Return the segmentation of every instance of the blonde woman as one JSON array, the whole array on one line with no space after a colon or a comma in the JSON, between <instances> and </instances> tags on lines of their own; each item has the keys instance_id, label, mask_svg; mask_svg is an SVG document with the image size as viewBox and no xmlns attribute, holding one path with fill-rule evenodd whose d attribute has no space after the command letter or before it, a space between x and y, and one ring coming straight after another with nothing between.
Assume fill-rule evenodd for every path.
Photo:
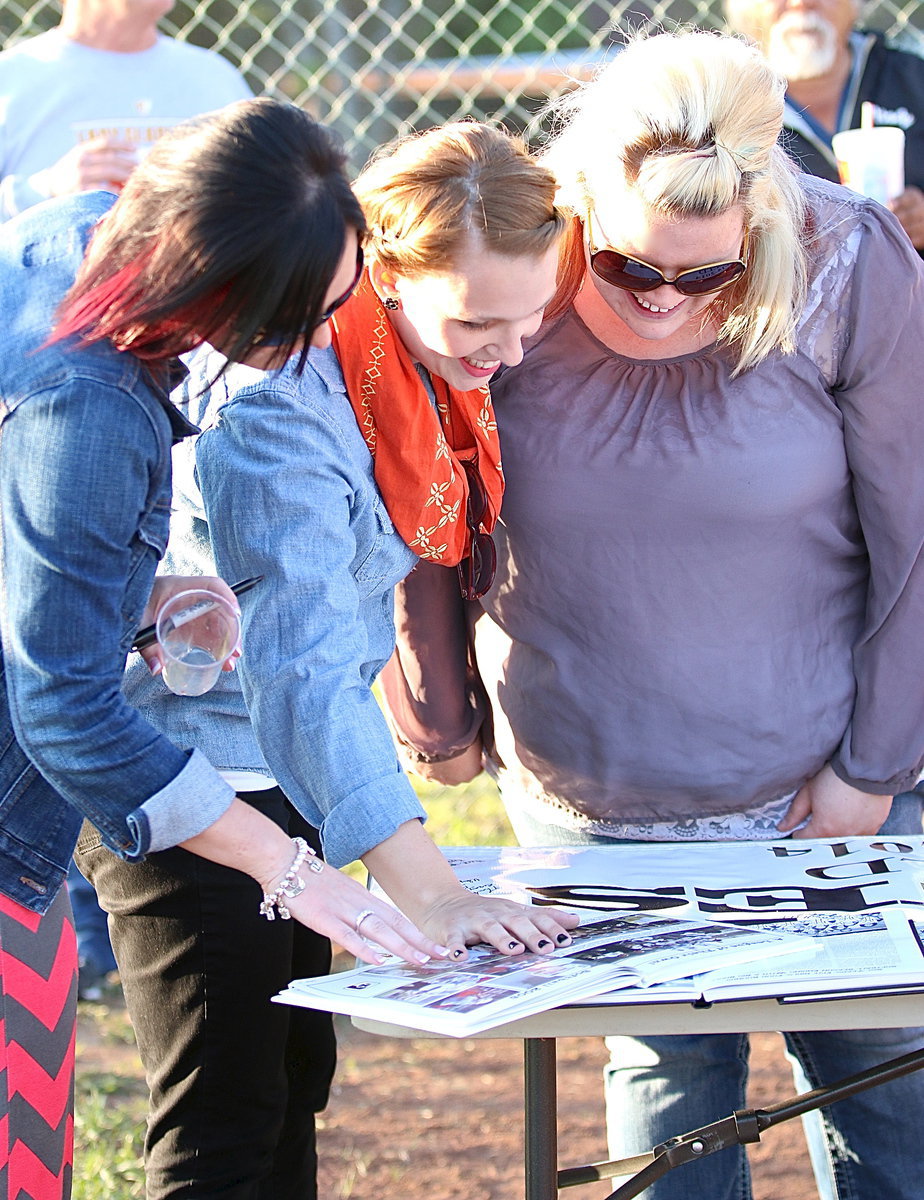
<instances>
[{"instance_id":1,"label":"blonde woman","mask_svg":"<svg viewBox=\"0 0 924 1200\"><path fill-rule=\"evenodd\" d=\"M436 569L416 571L401 591L403 678L393 673L387 690L403 738L429 775L455 780L472 776L486 749L516 831L524 843L799 838L921 831L920 807L890 802L917 780L923 761L924 482L919 395L924 361L922 269L898 222L884 209L832 184L796 174L779 145L784 87L756 50L732 38L690 32L634 42L564 104L560 128L544 156L573 215L564 255L564 285L523 359L493 385L508 487L497 535L497 580L473 614L477 660L493 716L495 742L481 736L474 713L443 702L466 683L441 662L440 602L452 599L448 580ZM746 1037L614 1039L610 1078L612 1151L617 1156L638 1152L744 1106ZM840 1197L909 1200L920 1188L892 1147L911 1144L924 1078L912 1076L826 1109L827 1151ZM788 1042L815 1086L922 1044L921 1030L793 1034ZM750 1195L744 1151L725 1151L651 1186L651 1200L691 1194L734 1200Z\"/></svg>"},{"instance_id":2,"label":"blonde woman","mask_svg":"<svg viewBox=\"0 0 924 1200\"><path fill-rule=\"evenodd\" d=\"M424 812L401 768L371 685L393 648L392 590L422 556L451 566L456 588L478 595L492 576L491 536L504 484L487 380L501 363L516 364L555 290L558 242L565 222L554 201L555 181L512 137L484 125L464 124L424 134L386 152L357 184L370 230L359 287L334 316L334 345L272 371L230 366L209 346L190 357L184 409L202 430L193 453L176 463L181 500L171 528L172 563L190 573L216 570L229 579L264 576L242 606L245 653L236 672L194 702L171 694L137 662L126 691L153 723L181 745L195 745L232 780L248 804L307 839L318 826L327 859L338 866L360 857L397 904L461 960L469 944L485 939L506 953L548 952L567 941L577 918L473 895L460 886L423 826ZM106 851L85 841L80 857L113 916L113 941L152 1092L146 1162L148 1199L183 1194L241 1200L303 1200L315 1194L314 1113L324 1107L333 1062L330 1019L268 1002L291 978L326 970L330 949L288 921L267 926L257 912L258 897L227 871L205 871L184 852L149 856L139 881ZM378 938L380 915L357 912L363 937Z\"/></svg>"}]
</instances>

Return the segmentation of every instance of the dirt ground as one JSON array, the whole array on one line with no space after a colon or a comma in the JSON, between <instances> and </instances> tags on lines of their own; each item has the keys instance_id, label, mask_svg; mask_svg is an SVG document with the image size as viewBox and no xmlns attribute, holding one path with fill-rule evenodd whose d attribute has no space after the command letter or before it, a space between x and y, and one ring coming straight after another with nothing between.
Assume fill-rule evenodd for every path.
<instances>
[{"instance_id":1,"label":"dirt ground","mask_svg":"<svg viewBox=\"0 0 924 1200\"><path fill-rule=\"evenodd\" d=\"M330 1104L319 1120L319 1196L324 1200L524 1200L522 1042L485 1040L389 1039L355 1029L347 1018L337 1018L339 1063ZM558 1042L559 1157L562 1168L606 1159L601 1072L607 1054L600 1038L572 1038ZM144 1109L140 1068L120 993L106 1006L81 1006L78 1039L78 1072L114 1072L122 1081L120 1095L129 1098L139 1118ZM751 1151L755 1200L817 1200L800 1124L792 1120L767 1131ZM793 1086L778 1034L757 1034L752 1041L750 1106L758 1107L791 1097ZM601 1182L568 1188L559 1194L568 1200L604 1200L617 1184Z\"/></svg>"},{"instance_id":2,"label":"dirt ground","mask_svg":"<svg viewBox=\"0 0 924 1200\"><path fill-rule=\"evenodd\" d=\"M319 1195L327 1200L523 1200L522 1043L484 1040L393 1040L357 1030L338 1017L340 1064L330 1104L320 1120L319 1147L321 1160ZM601 1069L607 1057L601 1038L572 1038L558 1042L559 1165L564 1168L607 1158L603 1120ZM816 1195L799 1122L786 1122L764 1133L762 1142L751 1149L755 1200L814 1200ZM777 1034L754 1035L749 1107L789 1098L794 1089ZM620 1181L574 1186L559 1194L575 1200L603 1200Z\"/></svg>"}]
</instances>

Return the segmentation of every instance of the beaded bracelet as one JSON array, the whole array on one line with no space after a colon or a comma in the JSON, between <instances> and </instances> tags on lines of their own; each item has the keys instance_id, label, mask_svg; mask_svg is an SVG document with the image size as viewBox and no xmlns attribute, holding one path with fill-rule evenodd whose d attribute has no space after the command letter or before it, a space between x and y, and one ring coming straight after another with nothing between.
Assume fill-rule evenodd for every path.
<instances>
[{"instance_id":1,"label":"beaded bracelet","mask_svg":"<svg viewBox=\"0 0 924 1200\"><path fill-rule=\"evenodd\" d=\"M324 865L316 858L316 853L302 837L294 837L293 841L296 851L294 858L282 880L272 893L265 892L258 911L269 921L274 921L277 909L281 919L286 920L291 919L291 913L286 903L286 899L294 899L304 891L307 883L298 873L304 862L310 857L309 870L320 874Z\"/></svg>"}]
</instances>

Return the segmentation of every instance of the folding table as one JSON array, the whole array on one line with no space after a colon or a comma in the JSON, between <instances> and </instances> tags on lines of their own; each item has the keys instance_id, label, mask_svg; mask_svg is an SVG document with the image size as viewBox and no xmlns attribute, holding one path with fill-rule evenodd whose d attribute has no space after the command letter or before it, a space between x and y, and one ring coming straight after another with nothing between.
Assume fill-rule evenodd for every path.
<instances>
[{"instance_id":1,"label":"folding table","mask_svg":"<svg viewBox=\"0 0 924 1200\"><path fill-rule=\"evenodd\" d=\"M558 1200L559 1189L613 1176L606 1163L560 1168L558 1163L556 1047L557 1038L616 1034L713 1033L904 1027L921 1024L924 999L920 993L880 997L791 1002L763 999L716 1003L708 1006L679 1003L609 1005L590 1002L557 1008L474 1035L478 1037L523 1039L524 1055L525 1200ZM427 1038L439 1036L408 1028L353 1017L353 1024L366 1031L397 1038ZM706 1144L698 1151L696 1138L686 1140L682 1148L688 1161L698 1153L711 1152ZM650 1154L625 1163L625 1173L632 1175L651 1158ZM752 1124L740 1141L757 1141L760 1131ZM924 1066L924 1050L919 1061L902 1066L901 1073ZM729 1145L727 1124L720 1133ZM691 1131L676 1130L678 1137Z\"/></svg>"}]
</instances>

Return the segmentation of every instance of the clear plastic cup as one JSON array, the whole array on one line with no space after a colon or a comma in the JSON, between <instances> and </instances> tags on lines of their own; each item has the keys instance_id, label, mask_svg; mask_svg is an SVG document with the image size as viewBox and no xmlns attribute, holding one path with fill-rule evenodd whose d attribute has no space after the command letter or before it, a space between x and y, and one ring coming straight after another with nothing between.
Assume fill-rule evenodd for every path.
<instances>
[{"instance_id":1,"label":"clear plastic cup","mask_svg":"<svg viewBox=\"0 0 924 1200\"><path fill-rule=\"evenodd\" d=\"M140 160L163 134L187 118L177 117L135 116L76 121L71 123L71 129L77 143L104 137L111 141L134 146Z\"/></svg>"},{"instance_id":2,"label":"clear plastic cup","mask_svg":"<svg viewBox=\"0 0 924 1200\"><path fill-rule=\"evenodd\" d=\"M214 592L204 589L189 589L174 595L159 610L156 625L157 640L162 652L162 677L167 687L176 695L199 696L211 689L217 681L223 665L237 647L240 637L240 620L233 606Z\"/></svg>"}]
</instances>

